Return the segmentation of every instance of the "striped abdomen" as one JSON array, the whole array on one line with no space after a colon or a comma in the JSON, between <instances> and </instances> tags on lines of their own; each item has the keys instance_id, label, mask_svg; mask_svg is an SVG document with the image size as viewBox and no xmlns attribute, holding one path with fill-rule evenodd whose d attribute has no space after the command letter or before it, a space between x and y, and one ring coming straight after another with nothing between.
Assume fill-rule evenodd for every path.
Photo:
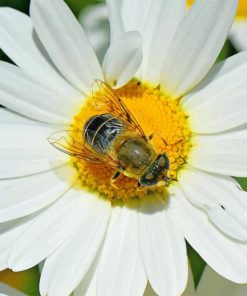
<instances>
[{"instance_id":1,"label":"striped abdomen","mask_svg":"<svg viewBox=\"0 0 247 296\"><path fill-rule=\"evenodd\" d=\"M118 135L124 131L124 123L119 119L115 117L110 114L102 114L100 115L96 115L92 117L85 123L84 128L84 138L87 144L98 153L106 152Z\"/></svg>"}]
</instances>

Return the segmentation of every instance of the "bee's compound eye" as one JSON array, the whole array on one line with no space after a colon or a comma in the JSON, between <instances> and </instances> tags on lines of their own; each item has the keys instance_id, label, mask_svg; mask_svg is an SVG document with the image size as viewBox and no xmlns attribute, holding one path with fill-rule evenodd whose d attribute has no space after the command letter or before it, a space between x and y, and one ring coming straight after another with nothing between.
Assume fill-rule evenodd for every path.
<instances>
[{"instance_id":1,"label":"bee's compound eye","mask_svg":"<svg viewBox=\"0 0 247 296\"><path fill-rule=\"evenodd\" d=\"M142 186L153 186L157 184L157 176L155 176L152 172L151 174L150 172L146 174L141 177L139 181Z\"/></svg>"},{"instance_id":2,"label":"bee's compound eye","mask_svg":"<svg viewBox=\"0 0 247 296\"><path fill-rule=\"evenodd\" d=\"M165 154L161 154L158 159L158 166L161 168L167 169L168 170L170 165L169 164L169 159Z\"/></svg>"},{"instance_id":3,"label":"bee's compound eye","mask_svg":"<svg viewBox=\"0 0 247 296\"><path fill-rule=\"evenodd\" d=\"M165 167L166 163L166 161L162 156L158 161L158 165L162 167Z\"/></svg>"},{"instance_id":4,"label":"bee's compound eye","mask_svg":"<svg viewBox=\"0 0 247 296\"><path fill-rule=\"evenodd\" d=\"M154 179L154 175L152 173L148 173L145 177L147 180L151 180Z\"/></svg>"}]
</instances>

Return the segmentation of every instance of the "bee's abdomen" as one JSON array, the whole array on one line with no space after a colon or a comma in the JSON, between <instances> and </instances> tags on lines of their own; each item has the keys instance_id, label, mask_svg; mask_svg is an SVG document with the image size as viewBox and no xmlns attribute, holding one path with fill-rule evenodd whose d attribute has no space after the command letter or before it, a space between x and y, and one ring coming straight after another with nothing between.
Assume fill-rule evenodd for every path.
<instances>
[{"instance_id":1,"label":"bee's abdomen","mask_svg":"<svg viewBox=\"0 0 247 296\"><path fill-rule=\"evenodd\" d=\"M118 135L123 132L124 128L123 122L110 114L102 114L100 115L96 115L92 117L85 123L84 128L84 136L86 143L99 153L101 153L107 150Z\"/></svg>"}]
</instances>

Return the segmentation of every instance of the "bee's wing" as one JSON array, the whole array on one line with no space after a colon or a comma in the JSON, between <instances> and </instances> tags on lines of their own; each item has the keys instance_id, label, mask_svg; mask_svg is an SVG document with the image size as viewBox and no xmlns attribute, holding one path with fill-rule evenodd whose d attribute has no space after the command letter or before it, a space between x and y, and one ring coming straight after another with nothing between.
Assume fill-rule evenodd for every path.
<instances>
[{"instance_id":1,"label":"bee's wing","mask_svg":"<svg viewBox=\"0 0 247 296\"><path fill-rule=\"evenodd\" d=\"M102 81L100 80L95 80L94 84L93 85L93 93L92 95L96 102L96 107L98 107L97 102L99 102L106 105L111 109L110 113L118 117L127 122L130 127L135 131L139 133L141 137L146 138L145 134L143 130L133 115L124 103L119 95L112 88Z\"/></svg>"},{"instance_id":2,"label":"bee's wing","mask_svg":"<svg viewBox=\"0 0 247 296\"><path fill-rule=\"evenodd\" d=\"M76 131L72 130L63 130L52 133L48 139L49 143L57 149L62 152L80 159L95 163L104 163L109 166L118 168L118 163L112 159L107 153L97 154L89 148L83 143L82 134L80 130Z\"/></svg>"}]
</instances>

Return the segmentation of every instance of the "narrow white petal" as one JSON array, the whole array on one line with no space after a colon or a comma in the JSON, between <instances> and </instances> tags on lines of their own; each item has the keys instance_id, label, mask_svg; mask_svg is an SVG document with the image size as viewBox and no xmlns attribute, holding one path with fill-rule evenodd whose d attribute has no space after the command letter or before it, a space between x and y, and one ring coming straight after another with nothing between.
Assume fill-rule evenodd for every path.
<instances>
[{"instance_id":1,"label":"narrow white petal","mask_svg":"<svg viewBox=\"0 0 247 296\"><path fill-rule=\"evenodd\" d=\"M118 88L124 85L133 78L139 67L141 63L142 59L142 40L140 34L137 32L127 32L121 36L121 38L111 45L107 52L103 62L103 70L105 75L105 79L108 84L117 88Z\"/></svg>"},{"instance_id":2,"label":"narrow white petal","mask_svg":"<svg viewBox=\"0 0 247 296\"><path fill-rule=\"evenodd\" d=\"M19 238L24 231L32 224L34 219L35 219L35 215L19 219L9 222L0 224L0 270L6 269L8 266L8 258L9 252L15 243Z\"/></svg>"},{"instance_id":3,"label":"narrow white petal","mask_svg":"<svg viewBox=\"0 0 247 296\"><path fill-rule=\"evenodd\" d=\"M247 249L247 244L231 239L220 231L209 221L207 216L200 210L195 208L183 195L183 194L178 187L172 187L173 192L171 199L171 209L173 218L180 227L186 239L190 244L209 265L217 272L223 276L237 283L243 283L247 281L247 267L246 263Z\"/></svg>"},{"instance_id":4,"label":"narrow white petal","mask_svg":"<svg viewBox=\"0 0 247 296\"><path fill-rule=\"evenodd\" d=\"M18 271L29 268L39 263L46 258L75 233L82 218L86 214L87 210L85 206L84 192L80 190L76 190L70 189L66 194L36 218L34 222L23 234L16 243L10 253L9 260L9 265L14 271Z\"/></svg>"},{"instance_id":5,"label":"narrow white petal","mask_svg":"<svg viewBox=\"0 0 247 296\"><path fill-rule=\"evenodd\" d=\"M110 34L111 44L113 44L119 40L123 34L124 32L124 28L122 19L121 14L121 8L122 0L108 0L106 1L109 18L110 24Z\"/></svg>"},{"instance_id":6,"label":"narrow white petal","mask_svg":"<svg viewBox=\"0 0 247 296\"><path fill-rule=\"evenodd\" d=\"M214 66L205 78L192 93L185 97L183 105L188 112L190 125L194 132L203 133L213 133L230 129L238 126L247 122L247 105L246 101L247 91L247 52L242 52Z\"/></svg>"},{"instance_id":7,"label":"narrow white petal","mask_svg":"<svg viewBox=\"0 0 247 296\"><path fill-rule=\"evenodd\" d=\"M209 70L215 61L224 43L234 18L238 2L237 0L198 0L189 11L181 23L170 47L168 55L165 62L161 77L161 84L163 91L175 97L181 96L199 83Z\"/></svg>"},{"instance_id":8,"label":"narrow white petal","mask_svg":"<svg viewBox=\"0 0 247 296\"><path fill-rule=\"evenodd\" d=\"M200 169L207 171L225 175L244 177L247 177L247 130L242 130L238 131L232 132L227 133L217 134L210 136L196 136L193 141L194 142L189 155L188 159L188 163L194 167Z\"/></svg>"},{"instance_id":9,"label":"narrow white petal","mask_svg":"<svg viewBox=\"0 0 247 296\"><path fill-rule=\"evenodd\" d=\"M19 66L32 77L48 86L57 90L62 94L70 96L76 96L77 94L76 90L60 76L54 68L48 61L46 54L35 32L30 18L25 14L10 8L5 7L0 9L0 48Z\"/></svg>"},{"instance_id":10,"label":"narrow white petal","mask_svg":"<svg viewBox=\"0 0 247 296\"><path fill-rule=\"evenodd\" d=\"M79 20L83 27L91 45L96 53L100 63L102 63L103 59L108 48L110 44L110 28L106 5L103 2L98 4L94 4L90 5L83 9L79 16Z\"/></svg>"},{"instance_id":11,"label":"narrow white petal","mask_svg":"<svg viewBox=\"0 0 247 296\"><path fill-rule=\"evenodd\" d=\"M33 125L37 124L37 122L26 117L19 115L19 114L12 111L6 108L0 108L0 124L29 124Z\"/></svg>"},{"instance_id":12,"label":"narrow white petal","mask_svg":"<svg viewBox=\"0 0 247 296\"><path fill-rule=\"evenodd\" d=\"M186 168L179 173L179 182L187 198L197 207L203 210L208 216L209 220L213 223L222 231L233 238L238 240L247 241L247 193L241 189L239 185L232 178L209 174L193 169Z\"/></svg>"},{"instance_id":13,"label":"narrow white petal","mask_svg":"<svg viewBox=\"0 0 247 296\"><path fill-rule=\"evenodd\" d=\"M21 69L8 63L0 62L0 104L21 114L43 122L54 123L61 123L70 122L73 117L78 101L76 97L74 101L71 97L63 96L56 91L39 83L27 74Z\"/></svg>"},{"instance_id":14,"label":"narrow white petal","mask_svg":"<svg viewBox=\"0 0 247 296\"><path fill-rule=\"evenodd\" d=\"M186 286L188 274L187 258L185 241L180 230L176 226L170 216L169 211L169 205L162 201L158 195L157 197L153 197L148 200L143 201L140 211L140 244L146 272L148 279L154 291L159 295L164 295L177 296L182 294Z\"/></svg>"},{"instance_id":15,"label":"narrow white petal","mask_svg":"<svg viewBox=\"0 0 247 296\"><path fill-rule=\"evenodd\" d=\"M146 29L146 25L150 11L151 6L153 1L151 0L127 0L121 1L121 0L117 3L119 3L119 9L121 12L121 16L123 21L124 29L125 32L132 31L136 31L140 33L142 37L143 36ZM142 80L141 72L142 68L141 66L135 76L139 79Z\"/></svg>"},{"instance_id":16,"label":"narrow white petal","mask_svg":"<svg viewBox=\"0 0 247 296\"><path fill-rule=\"evenodd\" d=\"M166 0L168 1L160 0L156 1L152 1L147 17L142 35L143 39L143 60L141 74L142 79L151 83L154 85L158 85L160 83L160 79L161 71L171 43L177 29L183 18L185 13L186 0Z\"/></svg>"},{"instance_id":17,"label":"narrow white petal","mask_svg":"<svg viewBox=\"0 0 247 296\"><path fill-rule=\"evenodd\" d=\"M246 39L247 33L247 20L245 19L242 20L234 22L230 32L230 39L238 51L242 51L247 50L247 37Z\"/></svg>"},{"instance_id":18,"label":"narrow white petal","mask_svg":"<svg viewBox=\"0 0 247 296\"><path fill-rule=\"evenodd\" d=\"M177 27L181 20L185 11L185 0L171 1L133 0L126 0L124 1L117 1L114 3L118 11L121 11L120 20L122 15L122 18L124 26L124 31L139 31L143 39L144 60L141 66L141 70L138 71L138 75L141 79L150 81L153 83L159 82L160 74L163 63L172 39Z\"/></svg>"},{"instance_id":19,"label":"narrow white petal","mask_svg":"<svg viewBox=\"0 0 247 296\"><path fill-rule=\"evenodd\" d=\"M0 283L0 296L27 296L27 295L7 285L3 283Z\"/></svg>"},{"instance_id":20,"label":"narrow white petal","mask_svg":"<svg viewBox=\"0 0 247 296\"><path fill-rule=\"evenodd\" d=\"M39 37L52 60L63 76L67 78L73 85L86 94L91 94L91 85L95 79L102 79L102 75L100 66L96 56L92 49L82 28L65 3L61 0L35 0L31 1L30 14L35 28Z\"/></svg>"},{"instance_id":21,"label":"narrow white petal","mask_svg":"<svg viewBox=\"0 0 247 296\"><path fill-rule=\"evenodd\" d=\"M142 36L145 29L145 26L148 16L150 12L150 8L152 4L152 0L124 0L123 2L119 1L121 9L122 18L124 26L124 30L127 31L137 31L141 33Z\"/></svg>"},{"instance_id":22,"label":"narrow white petal","mask_svg":"<svg viewBox=\"0 0 247 296\"><path fill-rule=\"evenodd\" d=\"M99 249L105 234L110 213L111 204L91 194L87 196L82 196L81 199L86 198L88 202L83 204L85 210L78 225L75 235L64 245L57 250L46 260L41 277L40 289L41 295L66 296L73 292L87 272Z\"/></svg>"},{"instance_id":23,"label":"narrow white petal","mask_svg":"<svg viewBox=\"0 0 247 296\"><path fill-rule=\"evenodd\" d=\"M1 180L0 183L0 223L18 218L23 217L39 210L54 202L57 199L71 186L72 180L71 176L75 175L72 169L66 165L64 165L54 170L21 178Z\"/></svg>"},{"instance_id":24,"label":"narrow white petal","mask_svg":"<svg viewBox=\"0 0 247 296\"><path fill-rule=\"evenodd\" d=\"M7 265L8 257L8 251L4 251L6 252L0 253L0 271L2 271L8 268L8 263Z\"/></svg>"},{"instance_id":25,"label":"narrow white petal","mask_svg":"<svg viewBox=\"0 0 247 296\"><path fill-rule=\"evenodd\" d=\"M97 296L96 288L97 286L97 273L98 263L100 252L101 251L99 251L94 260L90 268L87 273L82 280L75 290L74 292L74 296L82 296L80 295L89 296Z\"/></svg>"},{"instance_id":26,"label":"narrow white petal","mask_svg":"<svg viewBox=\"0 0 247 296\"><path fill-rule=\"evenodd\" d=\"M0 127L0 178L13 178L33 174L44 171L50 170L61 165L66 159L62 154L49 144L47 139L54 130L50 127L34 125L2 124Z\"/></svg>"},{"instance_id":27,"label":"narrow white petal","mask_svg":"<svg viewBox=\"0 0 247 296\"><path fill-rule=\"evenodd\" d=\"M146 277L140 255L138 240L138 225L137 221L138 213L138 209L134 206L133 208L123 207L114 207L112 210L112 215L102 252L100 259L97 280L97 295L102 296L106 295L111 296L124 296L129 295L142 296L146 285Z\"/></svg>"}]
</instances>

